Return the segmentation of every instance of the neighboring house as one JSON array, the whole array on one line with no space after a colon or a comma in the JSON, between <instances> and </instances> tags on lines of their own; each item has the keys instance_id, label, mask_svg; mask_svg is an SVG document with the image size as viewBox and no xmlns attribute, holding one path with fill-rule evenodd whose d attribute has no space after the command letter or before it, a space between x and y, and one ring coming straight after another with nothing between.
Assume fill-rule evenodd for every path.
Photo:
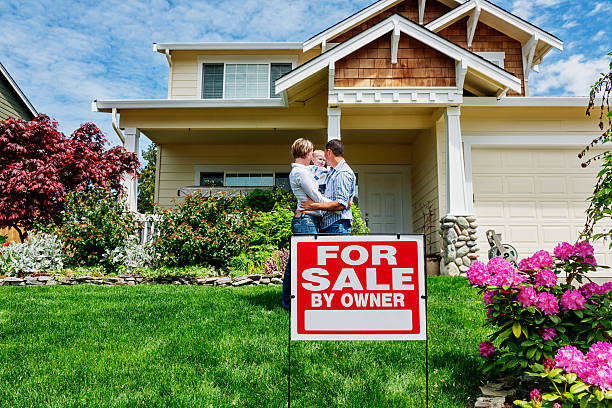
<instances>
[{"instance_id":1,"label":"neighboring house","mask_svg":"<svg viewBox=\"0 0 612 408\"><path fill-rule=\"evenodd\" d=\"M320 149L328 139L341 138L345 144L347 161L358 174L358 203L373 232L423 232L423 218L418 205L432 199L438 216L473 216L477 219L479 256L486 258L486 231L491 228L503 234L503 241L514 244L522 257L542 248L550 251L558 241L575 241L584 223L585 200L594 186L597 167L581 168L576 153L599 133L596 121L585 117L587 97L529 97L529 79L551 49L563 50L562 40L485 0L381 0L301 43L155 43L154 50L165 55L169 65L168 100L96 100L92 109L112 113L114 126L128 149L137 152L139 133L145 133L158 147L155 201L164 207L173 205L181 188L192 186L269 186L286 182L290 160L290 142L299 137L309 137ZM612 264L610 252L601 244L596 251L601 263ZM136 209L135 181L130 182L130 207ZM438 248L447 246L436 233L431 235ZM599 277L612 276L608 271Z\"/></svg>"},{"instance_id":2,"label":"neighboring house","mask_svg":"<svg viewBox=\"0 0 612 408\"><path fill-rule=\"evenodd\" d=\"M0 62L0 120L6 120L10 116L27 120L31 120L38 115L38 113L10 75L4 66Z\"/></svg>"}]
</instances>

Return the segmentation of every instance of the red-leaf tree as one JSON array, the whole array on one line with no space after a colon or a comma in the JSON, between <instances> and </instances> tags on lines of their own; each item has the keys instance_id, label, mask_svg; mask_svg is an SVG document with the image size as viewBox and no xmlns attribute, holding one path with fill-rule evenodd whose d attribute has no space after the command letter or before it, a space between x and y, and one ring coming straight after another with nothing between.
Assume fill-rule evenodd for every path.
<instances>
[{"instance_id":1,"label":"red-leaf tree","mask_svg":"<svg viewBox=\"0 0 612 408\"><path fill-rule=\"evenodd\" d=\"M134 176L139 165L137 156L121 147L106 148L107 141L98 127L91 123L84 124L69 137L58 131L57 123L45 115L40 115L31 121L12 118L0 122L0 228L12 227L17 230L22 241L27 237L27 232L35 222L43 221L55 217L62 211L66 194L73 191L85 190L95 185L120 192L121 177L126 173Z\"/></svg>"}]
</instances>

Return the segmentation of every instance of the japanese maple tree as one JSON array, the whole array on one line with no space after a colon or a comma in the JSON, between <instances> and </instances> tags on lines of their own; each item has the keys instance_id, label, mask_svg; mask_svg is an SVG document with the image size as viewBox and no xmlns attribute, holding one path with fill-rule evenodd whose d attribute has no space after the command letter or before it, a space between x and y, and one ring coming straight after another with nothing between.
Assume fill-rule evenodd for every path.
<instances>
[{"instance_id":1,"label":"japanese maple tree","mask_svg":"<svg viewBox=\"0 0 612 408\"><path fill-rule=\"evenodd\" d=\"M27 232L34 223L54 218L62 211L67 193L74 191L86 190L96 185L111 190L120 191L121 178L125 174L135 175L139 165L137 156L118 146L106 149L107 141L98 127L91 123L84 124L69 137L57 130L57 122L42 114L30 121L12 118L0 122L0 228L14 227L23 241L27 236Z\"/></svg>"}]
</instances>

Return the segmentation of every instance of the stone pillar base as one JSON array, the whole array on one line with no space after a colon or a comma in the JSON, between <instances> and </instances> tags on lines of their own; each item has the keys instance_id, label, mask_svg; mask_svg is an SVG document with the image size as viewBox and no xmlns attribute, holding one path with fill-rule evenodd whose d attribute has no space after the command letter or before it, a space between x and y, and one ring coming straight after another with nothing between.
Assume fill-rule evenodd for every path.
<instances>
[{"instance_id":1,"label":"stone pillar base","mask_svg":"<svg viewBox=\"0 0 612 408\"><path fill-rule=\"evenodd\" d=\"M441 223L440 234L442 238L444 255L441 263L444 264L444 274L452 276L465 275L471 263L478 259L477 234L477 225L475 216L466 216L466 217L447 215L441 219Z\"/></svg>"}]
</instances>

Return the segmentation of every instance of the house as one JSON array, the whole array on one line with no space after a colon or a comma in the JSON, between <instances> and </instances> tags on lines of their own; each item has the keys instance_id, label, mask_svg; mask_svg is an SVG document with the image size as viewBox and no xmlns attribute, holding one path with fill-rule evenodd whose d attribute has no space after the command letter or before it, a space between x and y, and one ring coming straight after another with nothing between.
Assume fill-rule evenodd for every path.
<instances>
[{"instance_id":1,"label":"house","mask_svg":"<svg viewBox=\"0 0 612 408\"><path fill-rule=\"evenodd\" d=\"M502 234L502 241L514 244L522 258L541 248L551 250L558 241L575 241L584 223L585 200L594 187L596 167L582 169L576 154L599 133L595 120L585 118L586 97L529 97L529 80L552 49L563 50L562 40L486 0L381 0L308 39L297 43L156 43L153 49L167 59L169 71L167 100L95 100L92 110L111 113L113 125L129 150L137 151L141 132L158 145L155 201L164 207L180 201L179 190L188 186L263 187L286 182L289 170L291 141L299 137L308 137L319 147L329 139L342 138L347 160L358 175L358 204L373 232L423 232L423 216L418 209L422 202L433 201L437 216L454 225L456 216L471 216L469 250L453 251L452 236L433 233L427 238L446 250L447 273L463 272L477 254L486 259L488 245L485 234L490 228ZM602 263L612 264L610 252L601 243L596 254ZM136 180L129 181L130 207L136 209Z\"/></svg>"},{"instance_id":2,"label":"house","mask_svg":"<svg viewBox=\"0 0 612 408\"><path fill-rule=\"evenodd\" d=\"M27 120L31 120L38 115L36 110L2 64L0 62L0 120L7 120L10 116ZM6 236L11 241L19 241L19 234L13 229L0 229L0 236Z\"/></svg>"}]
</instances>

